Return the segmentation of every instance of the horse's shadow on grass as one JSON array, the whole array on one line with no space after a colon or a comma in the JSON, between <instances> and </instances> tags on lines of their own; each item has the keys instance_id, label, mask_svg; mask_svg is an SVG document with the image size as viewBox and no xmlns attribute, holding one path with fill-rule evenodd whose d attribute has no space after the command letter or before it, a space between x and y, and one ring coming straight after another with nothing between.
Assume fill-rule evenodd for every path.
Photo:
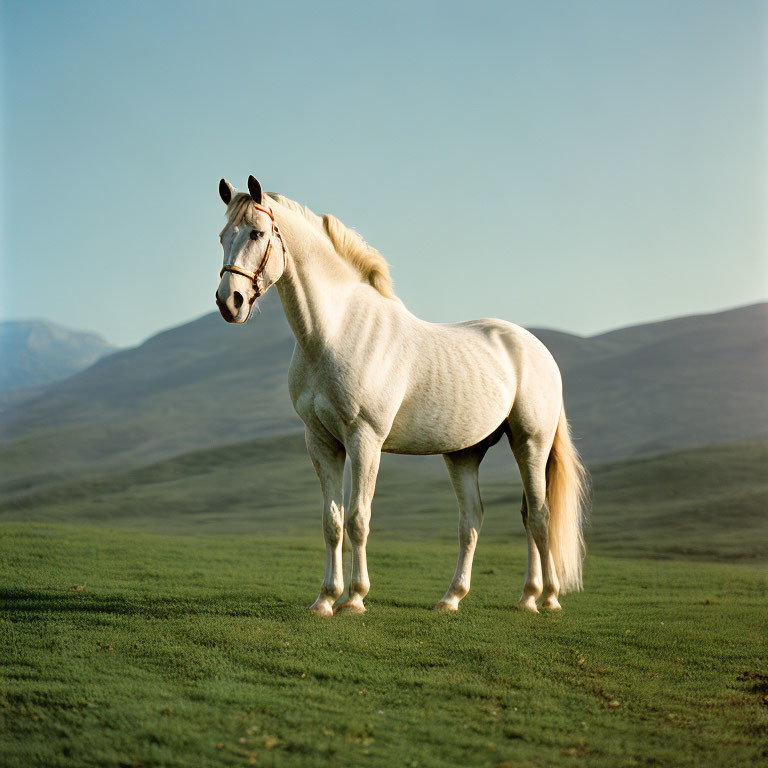
<instances>
[{"instance_id":1,"label":"horse's shadow on grass","mask_svg":"<svg viewBox=\"0 0 768 768\"><path fill-rule=\"evenodd\" d=\"M14 589L2 588L0 592L0 610L15 613L49 613L70 612L103 613L129 615L141 612L138 603L120 596L99 596L73 592L64 593L56 591Z\"/></svg>"},{"instance_id":2,"label":"horse's shadow on grass","mask_svg":"<svg viewBox=\"0 0 768 768\"><path fill-rule=\"evenodd\" d=\"M307 600L299 597L288 599L273 593L220 592L197 597L139 593L135 594L105 593L69 590L45 589L0 588L0 612L10 617L23 614L32 616L44 614L85 614L169 619L191 616L222 616L268 620L282 623L310 617ZM402 611L417 614L431 613L456 617L479 610L508 613L514 609L515 605L478 603L455 613L436 612L434 603L398 597L380 597L370 601L368 617L374 618L380 609Z\"/></svg>"},{"instance_id":3,"label":"horse's shadow on grass","mask_svg":"<svg viewBox=\"0 0 768 768\"><path fill-rule=\"evenodd\" d=\"M8 614L55 614L82 613L169 618L193 615L216 615L273 619L283 621L306 608L293 600L289 601L273 594L255 594L251 596L223 592L198 598L181 598L169 595L134 595L90 593L86 591L30 590L15 588L0 588L0 612Z\"/></svg>"}]
</instances>

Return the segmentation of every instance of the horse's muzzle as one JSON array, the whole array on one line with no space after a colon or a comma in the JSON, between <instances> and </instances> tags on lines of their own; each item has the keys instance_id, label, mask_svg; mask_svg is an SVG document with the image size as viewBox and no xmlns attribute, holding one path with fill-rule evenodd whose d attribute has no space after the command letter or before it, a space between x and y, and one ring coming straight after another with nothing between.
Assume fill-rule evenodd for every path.
<instances>
[{"instance_id":1,"label":"horse's muzzle","mask_svg":"<svg viewBox=\"0 0 768 768\"><path fill-rule=\"evenodd\" d=\"M232 324L244 324L250 317L253 306L258 297L255 293L248 301L247 313L240 319L245 301L241 293L235 291L232 296L232 302L222 302L219 297L217 292L215 295L216 304L224 320Z\"/></svg>"},{"instance_id":2,"label":"horse's muzzle","mask_svg":"<svg viewBox=\"0 0 768 768\"><path fill-rule=\"evenodd\" d=\"M235 323L235 316L231 312L227 306L220 300L216 292L215 298L216 304L224 320L230 323Z\"/></svg>"}]
</instances>

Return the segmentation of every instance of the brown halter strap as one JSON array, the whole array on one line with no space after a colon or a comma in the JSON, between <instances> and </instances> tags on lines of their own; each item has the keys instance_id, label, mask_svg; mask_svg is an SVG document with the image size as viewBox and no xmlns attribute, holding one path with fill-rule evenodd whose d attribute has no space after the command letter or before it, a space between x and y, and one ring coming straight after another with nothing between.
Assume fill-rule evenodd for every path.
<instances>
[{"instance_id":1,"label":"brown halter strap","mask_svg":"<svg viewBox=\"0 0 768 768\"><path fill-rule=\"evenodd\" d=\"M254 272L245 269L234 264L230 265L224 265L220 272L220 279L227 272L240 275L246 277L251 280L256 294L254 298L257 298L263 294L262 285L262 275L271 254L274 235L280 242L283 258L283 267L284 271L287 263L287 250L283 239L271 208L265 208L253 202L255 208L269 216L273 225L273 231L269 241L262 261Z\"/></svg>"}]
</instances>

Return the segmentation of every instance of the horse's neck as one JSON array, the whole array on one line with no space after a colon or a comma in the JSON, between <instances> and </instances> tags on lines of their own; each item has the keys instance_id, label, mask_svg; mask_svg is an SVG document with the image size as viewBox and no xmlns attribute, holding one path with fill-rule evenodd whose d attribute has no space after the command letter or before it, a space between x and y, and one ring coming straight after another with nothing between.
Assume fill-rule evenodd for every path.
<instances>
[{"instance_id":1,"label":"horse's neck","mask_svg":"<svg viewBox=\"0 0 768 768\"><path fill-rule=\"evenodd\" d=\"M311 357L320 349L326 347L335 336L344 314L344 310L351 294L360 280L353 270L337 256L330 242L325 235L292 211L279 216L279 225L287 246L288 255L285 272L276 285L286 317L299 345Z\"/></svg>"}]
</instances>

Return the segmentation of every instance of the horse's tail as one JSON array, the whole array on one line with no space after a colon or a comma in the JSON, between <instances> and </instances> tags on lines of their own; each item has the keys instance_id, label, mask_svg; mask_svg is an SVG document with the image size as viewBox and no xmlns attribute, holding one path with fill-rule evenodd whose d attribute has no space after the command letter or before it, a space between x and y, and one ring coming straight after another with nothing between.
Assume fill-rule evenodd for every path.
<instances>
[{"instance_id":1,"label":"horse's tail","mask_svg":"<svg viewBox=\"0 0 768 768\"><path fill-rule=\"evenodd\" d=\"M585 552L583 529L585 514L588 501L588 476L571 439L570 430L563 405L561 409L558 425L546 467L546 496L550 512L549 544L562 592L582 590L582 562Z\"/></svg>"}]
</instances>

